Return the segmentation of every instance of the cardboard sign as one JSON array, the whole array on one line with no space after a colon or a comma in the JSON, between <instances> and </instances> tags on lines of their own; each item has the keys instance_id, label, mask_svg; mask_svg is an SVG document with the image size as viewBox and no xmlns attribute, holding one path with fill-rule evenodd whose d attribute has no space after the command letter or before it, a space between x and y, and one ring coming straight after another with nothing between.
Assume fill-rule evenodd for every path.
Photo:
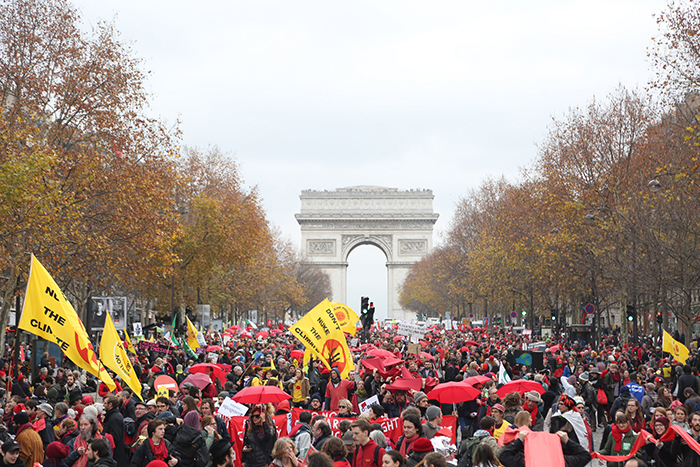
<instances>
[{"instance_id":1,"label":"cardboard sign","mask_svg":"<svg viewBox=\"0 0 700 467\"><path fill-rule=\"evenodd\" d=\"M407 346L407 353L416 355L416 357L420 359L420 354L422 350L422 346L419 344L409 343Z\"/></svg>"},{"instance_id":2,"label":"cardboard sign","mask_svg":"<svg viewBox=\"0 0 700 467\"><path fill-rule=\"evenodd\" d=\"M360 411L360 413L368 413L371 405L374 404L379 404L379 400L377 395L375 395L361 402L358 402L358 407Z\"/></svg>"}]
</instances>

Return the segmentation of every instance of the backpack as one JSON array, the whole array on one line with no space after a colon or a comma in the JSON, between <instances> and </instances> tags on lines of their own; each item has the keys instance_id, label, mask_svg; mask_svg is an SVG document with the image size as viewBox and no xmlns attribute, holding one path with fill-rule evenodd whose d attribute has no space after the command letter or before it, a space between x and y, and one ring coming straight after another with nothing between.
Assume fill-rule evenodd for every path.
<instances>
[{"instance_id":1,"label":"backpack","mask_svg":"<svg viewBox=\"0 0 700 467\"><path fill-rule=\"evenodd\" d=\"M205 442L200 432L194 428L184 425L180 425L177 429L174 440L171 444L172 451L176 453L176 456L183 460L187 460L187 465L193 465L196 467L205 467L210 460L209 455L204 456L198 456L200 449L205 446Z\"/></svg>"},{"instance_id":2,"label":"backpack","mask_svg":"<svg viewBox=\"0 0 700 467\"><path fill-rule=\"evenodd\" d=\"M483 438L475 437L470 437L470 438L463 440L460 446L459 453L460 456L457 467L472 467L474 455L476 449L481 442Z\"/></svg>"}]
</instances>

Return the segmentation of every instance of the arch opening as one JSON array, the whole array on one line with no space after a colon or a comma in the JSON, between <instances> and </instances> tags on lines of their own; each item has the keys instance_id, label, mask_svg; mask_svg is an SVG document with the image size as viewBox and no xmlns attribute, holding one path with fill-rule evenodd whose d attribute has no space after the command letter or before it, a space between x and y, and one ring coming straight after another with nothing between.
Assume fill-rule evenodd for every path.
<instances>
[{"instance_id":1,"label":"arch opening","mask_svg":"<svg viewBox=\"0 0 700 467\"><path fill-rule=\"evenodd\" d=\"M385 252L375 244L368 241L354 246L349 252L347 256L348 267L347 272L347 304L359 314L360 310L360 301L362 296L368 296L375 306L375 321L387 318L388 294L388 273L386 265L387 259Z\"/></svg>"}]
</instances>

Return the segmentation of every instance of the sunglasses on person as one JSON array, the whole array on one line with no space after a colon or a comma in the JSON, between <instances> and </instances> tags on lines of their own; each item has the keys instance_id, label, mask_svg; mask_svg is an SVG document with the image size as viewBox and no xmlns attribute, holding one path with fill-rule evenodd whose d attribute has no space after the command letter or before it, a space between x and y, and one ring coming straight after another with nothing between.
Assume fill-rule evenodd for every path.
<instances>
[{"instance_id":1,"label":"sunglasses on person","mask_svg":"<svg viewBox=\"0 0 700 467\"><path fill-rule=\"evenodd\" d=\"M260 413L256 413L252 415L252 418L259 418L261 417Z\"/></svg>"}]
</instances>

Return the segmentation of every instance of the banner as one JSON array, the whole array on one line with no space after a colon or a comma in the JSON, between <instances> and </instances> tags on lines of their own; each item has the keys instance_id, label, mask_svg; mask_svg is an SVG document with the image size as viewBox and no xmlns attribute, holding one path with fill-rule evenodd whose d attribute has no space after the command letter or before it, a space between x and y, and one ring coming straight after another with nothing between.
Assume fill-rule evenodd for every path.
<instances>
[{"instance_id":1,"label":"banner","mask_svg":"<svg viewBox=\"0 0 700 467\"><path fill-rule=\"evenodd\" d=\"M356 325L359 321L359 317L349 306L339 303L331 302L330 305L334 314L340 325L342 331L355 336L357 329Z\"/></svg>"},{"instance_id":2,"label":"banner","mask_svg":"<svg viewBox=\"0 0 700 467\"><path fill-rule=\"evenodd\" d=\"M321 360L327 369L337 368L342 378L348 378L349 371L355 368L351 354L344 333L328 299L326 299L315 307L289 328L291 332L305 345L307 352L310 351Z\"/></svg>"},{"instance_id":3,"label":"banner","mask_svg":"<svg viewBox=\"0 0 700 467\"><path fill-rule=\"evenodd\" d=\"M30 270L22 313L19 328L58 345L67 357L78 366L96 376L108 386L111 391L115 389L116 385L99 361L85 329L73 307L63 294L49 273L32 253Z\"/></svg>"},{"instance_id":4,"label":"banner","mask_svg":"<svg viewBox=\"0 0 700 467\"><path fill-rule=\"evenodd\" d=\"M662 351L670 353L679 363L685 364L689 356L689 352L686 346L681 343L673 338L666 330L664 330L663 339L663 346Z\"/></svg>"},{"instance_id":5,"label":"banner","mask_svg":"<svg viewBox=\"0 0 700 467\"><path fill-rule=\"evenodd\" d=\"M157 352L159 353L163 353L167 354L172 353L172 350L157 343L144 340L137 343L139 349Z\"/></svg>"},{"instance_id":6,"label":"banner","mask_svg":"<svg viewBox=\"0 0 700 467\"><path fill-rule=\"evenodd\" d=\"M133 391L142 401L142 386L125 350L110 316L108 314L105 320L103 333L101 339L99 353L100 351L100 358L106 367L114 371Z\"/></svg>"},{"instance_id":7,"label":"banner","mask_svg":"<svg viewBox=\"0 0 700 467\"><path fill-rule=\"evenodd\" d=\"M197 350L200 346L197 336L198 336L198 332L192 322L186 316L187 326L187 342L191 350Z\"/></svg>"}]
</instances>

